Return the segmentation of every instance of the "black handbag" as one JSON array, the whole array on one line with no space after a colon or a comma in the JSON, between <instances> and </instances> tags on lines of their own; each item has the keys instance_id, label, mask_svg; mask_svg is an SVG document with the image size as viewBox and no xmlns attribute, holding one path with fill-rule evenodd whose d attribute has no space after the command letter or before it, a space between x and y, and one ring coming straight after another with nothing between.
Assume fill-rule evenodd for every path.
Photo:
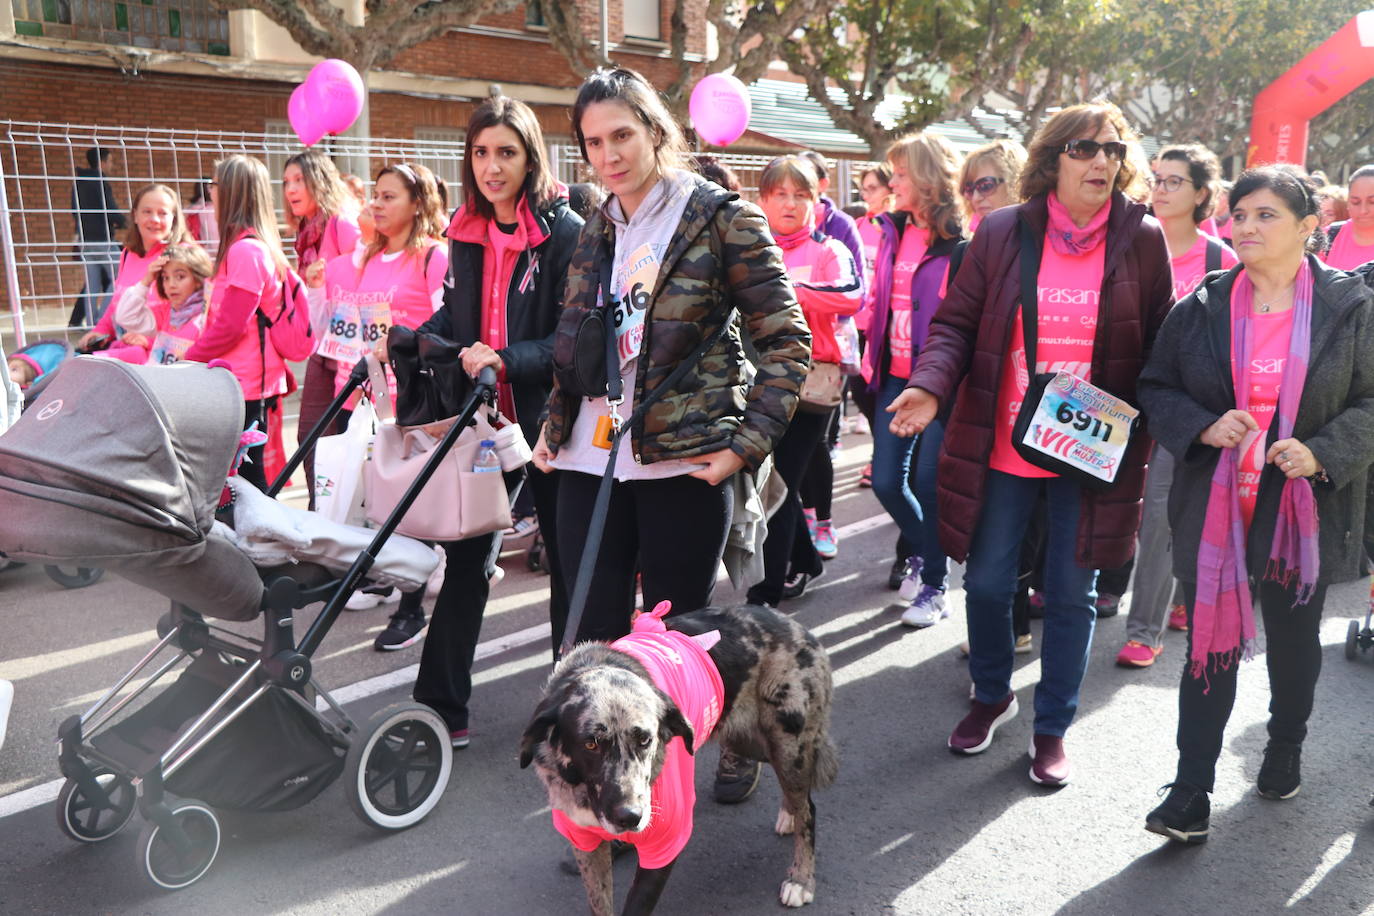
<instances>
[{"instance_id":1,"label":"black handbag","mask_svg":"<svg viewBox=\"0 0 1374 916\"><path fill-rule=\"evenodd\" d=\"M609 367L615 363L615 331L613 325L615 307L611 284L612 256L603 240L600 246L598 261L598 305L591 308L576 306L567 308L561 318L563 322L576 322L572 335L556 335L553 357L554 374L562 393L579 398L598 398L608 395L610 383Z\"/></svg>"},{"instance_id":2,"label":"black handbag","mask_svg":"<svg viewBox=\"0 0 1374 916\"><path fill-rule=\"evenodd\" d=\"M1081 469L1078 465L1061 460L1046 452L1028 445L1025 441L1037 414L1037 409L1047 390L1063 374L1056 372L1036 373L1036 350L1038 339L1038 271L1040 260L1040 250L1033 232L1024 220L1021 224L1021 301L1024 347L1029 383L1016 418L1011 436L1014 449L1022 459L1034 466L1071 480L1089 489L1106 490L1114 486L1120 472L1120 463L1111 468L1109 479L1102 479ZM1125 426L1127 448L1138 424L1132 421ZM1078 384L1092 388L1087 382L1079 380ZM1061 410L1067 409L1061 400ZM1109 398L1114 396L1102 391Z\"/></svg>"},{"instance_id":3,"label":"black handbag","mask_svg":"<svg viewBox=\"0 0 1374 916\"><path fill-rule=\"evenodd\" d=\"M472 393L472 381L464 369L460 355L463 347L454 342L430 333L419 333L408 327L394 326L389 330L387 339L388 355L396 380L396 423L402 426L419 426L457 416Z\"/></svg>"}]
</instances>

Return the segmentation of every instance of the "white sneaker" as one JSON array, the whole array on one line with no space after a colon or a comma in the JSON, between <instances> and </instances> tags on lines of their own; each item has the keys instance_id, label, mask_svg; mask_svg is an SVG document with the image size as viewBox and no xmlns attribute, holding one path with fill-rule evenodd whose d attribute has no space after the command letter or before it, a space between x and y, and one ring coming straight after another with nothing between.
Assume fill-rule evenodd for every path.
<instances>
[{"instance_id":1,"label":"white sneaker","mask_svg":"<svg viewBox=\"0 0 1374 916\"><path fill-rule=\"evenodd\" d=\"M944 592L931 586L922 586L921 590L901 617L901 622L908 627L923 628L932 626L949 615L949 611L946 605Z\"/></svg>"},{"instance_id":2,"label":"white sneaker","mask_svg":"<svg viewBox=\"0 0 1374 916\"><path fill-rule=\"evenodd\" d=\"M493 571L489 579L490 584L494 585L502 581L505 576L505 572L503 568L498 565L494 567Z\"/></svg>"},{"instance_id":3,"label":"white sneaker","mask_svg":"<svg viewBox=\"0 0 1374 916\"><path fill-rule=\"evenodd\" d=\"M924 561L918 557L912 557L908 562L908 573L903 579L899 587L898 594L900 599L909 603L914 601L921 588L920 576Z\"/></svg>"},{"instance_id":4,"label":"white sneaker","mask_svg":"<svg viewBox=\"0 0 1374 916\"><path fill-rule=\"evenodd\" d=\"M376 594L361 590L355 591L345 604L345 608L350 611L360 611L374 608L395 599L396 593L394 588L389 590L384 594Z\"/></svg>"},{"instance_id":5,"label":"white sneaker","mask_svg":"<svg viewBox=\"0 0 1374 916\"><path fill-rule=\"evenodd\" d=\"M12 683L7 680L0 679L0 747L3 747L9 713L11 708L14 691Z\"/></svg>"}]
</instances>

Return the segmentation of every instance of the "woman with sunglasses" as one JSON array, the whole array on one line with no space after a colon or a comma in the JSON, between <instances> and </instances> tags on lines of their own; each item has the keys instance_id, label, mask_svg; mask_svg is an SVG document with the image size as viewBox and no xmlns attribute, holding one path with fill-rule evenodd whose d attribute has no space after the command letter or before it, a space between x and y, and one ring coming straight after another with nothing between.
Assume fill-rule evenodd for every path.
<instances>
[{"instance_id":1,"label":"woman with sunglasses","mask_svg":"<svg viewBox=\"0 0 1374 916\"><path fill-rule=\"evenodd\" d=\"M1295 797L1301 789L1300 760L1322 662L1321 616L1328 585L1362 577L1370 457L1374 454L1374 299L1359 279L1316 260L1319 201L1305 174L1293 166L1271 166L1242 173L1231 196L1232 226L1241 266L1209 278L1172 310L1138 385L1152 434L1178 461L1170 507L1174 570L1183 586L1190 628L1188 658L1180 679L1176 777L1164 801L1146 816L1146 829L1190 846L1207 841L1216 767L1236 693L1239 662L1255 650L1257 615L1263 619L1269 686L1268 739L1255 784L1259 796L1276 801Z\"/></svg>"},{"instance_id":2,"label":"woman with sunglasses","mask_svg":"<svg viewBox=\"0 0 1374 916\"><path fill-rule=\"evenodd\" d=\"M1135 405L1137 378L1173 300L1167 250L1161 230L1125 192L1137 193L1143 181L1126 144L1134 139L1120 110L1108 102L1074 105L1054 115L1035 136L1019 186L1025 203L989 214L972 241L903 392L891 406L893 434L910 438L926 429L955 396L938 474L940 541L953 559L967 562L964 580L970 649L969 670L976 691L968 714L955 728L947 744L957 754L979 754L988 748L997 729L1018 713L1010 682L1014 650L1012 611L1020 549L1038 498L1044 493L1048 507L1041 680L1036 689L1030 777L1040 785L1061 786L1071 777L1063 739L1076 711L1094 627L1094 586L1097 568L1122 566L1131 555L1139 524L1148 438L1137 431L1110 489L1096 491L1026 461L1012 445L1012 429L1029 384L1023 333L1037 333L1035 372L1065 371ZM1038 291L1036 327L1023 328L1021 295L1024 259Z\"/></svg>"},{"instance_id":3,"label":"woman with sunglasses","mask_svg":"<svg viewBox=\"0 0 1374 916\"><path fill-rule=\"evenodd\" d=\"M1017 181L1026 162L1027 152L1019 142L1004 139L995 141L971 151L964 160L959 177L960 190L969 224L969 235L973 234L986 216L993 211L1020 203L1017 193Z\"/></svg>"},{"instance_id":4,"label":"woman with sunglasses","mask_svg":"<svg viewBox=\"0 0 1374 916\"><path fill-rule=\"evenodd\" d=\"M1173 455L1156 445L1150 457L1143 517L1135 560L1115 569L1104 569L1099 573L1097 607L1099 619L1114 615L1135 569L1135 581L1127 624L1127 641L1117 655L1117 665L1128 668L1150 667L1162 652L1166 617L1169 630L1187 630L1186 615L1181 603L1169 600L1176 593L1169 555L1168 497L1174 472ZM1198 287L1209 272L1233 267L1238 261L1233 251L1220 240L1203 234L1200 227L1211 215L1221 167L1217 157L1203 146L1194 144L1165 147L1152 164L1151 195L1152 212L1162 227L1169 248L1175 301L1180 301Z\"/></svg>"}]
</instances>

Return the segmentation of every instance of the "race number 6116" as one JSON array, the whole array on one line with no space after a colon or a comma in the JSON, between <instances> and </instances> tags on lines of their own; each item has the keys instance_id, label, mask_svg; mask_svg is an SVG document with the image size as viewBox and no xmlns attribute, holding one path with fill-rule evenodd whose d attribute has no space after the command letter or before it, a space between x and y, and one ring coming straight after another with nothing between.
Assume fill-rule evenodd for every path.
<instances>
[{"instance_id":1,"label":"race number 6116","mask_svg":"<svg viewBox=\"0 0 1374 916\"><path fill-rule=\"evenodd\" d=\"M1109 441L1114 427L1110 422L1105 422L1080 409L1075 409L1066 401L1061 401L1056 413L1056 420L1062 424L1087 433L1091 437Z\"/></svg>"}]
</instances>

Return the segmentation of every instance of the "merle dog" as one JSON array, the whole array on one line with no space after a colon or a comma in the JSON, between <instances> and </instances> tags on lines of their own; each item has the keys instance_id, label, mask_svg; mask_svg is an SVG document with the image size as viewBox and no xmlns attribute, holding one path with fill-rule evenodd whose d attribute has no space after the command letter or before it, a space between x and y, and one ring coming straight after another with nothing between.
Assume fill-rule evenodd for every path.
<instances>
[{"instance_id":1,"label":"merle dog","mask_svg":"<svg viewBox=\"0 0 1374 916\"><path fill-rule=\"evenodd\" d=\"M775 829L778 835L794 834L793 860L779 894L783 905L797 907L813 901L815 888L815 808L810 791L831 785L837 773L837 755L828 733L832 686L829 658L815 637L797 623L764 606L710 608L664 620L669 629L693 636L718 630L722 638L708 650L724 684L724 701L715 735L728 750L753 759L768 759L780 782L783 798ZM648 670L632 655L598 642L578 645L556 667L521 742L521 768L533 762L548 791L551 806L574 823L632 839L661 814L650 805L650 789L663 768L668 742L680 735L689 753L694 745L692 726L670 697L650 680ZM608 916L614 909L610 843L603 843L589 853L573 847L593 913ZM638 867L623 913L651 913L674 864L656 868Z\"/></svg>"}]
</instances>

